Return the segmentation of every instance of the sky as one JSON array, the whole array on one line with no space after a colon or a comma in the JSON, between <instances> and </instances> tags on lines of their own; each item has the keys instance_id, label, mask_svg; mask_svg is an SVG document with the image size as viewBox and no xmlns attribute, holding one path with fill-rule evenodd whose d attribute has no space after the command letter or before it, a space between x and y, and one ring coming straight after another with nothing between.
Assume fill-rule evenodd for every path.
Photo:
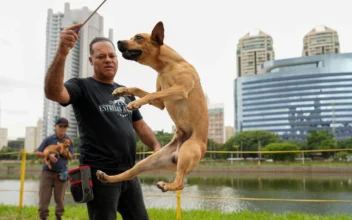
<instances>
[{"instance_id":1,"label":"sky","mask_svg":"<svg viewBox=\"0 0 352 220\"><path fill-rule=\"evenodd\" d=\"M137 33L143 32L150 33L155 24L159 21L164 22L165 34L164 43L173 48L197 69L204 91L208 96L211 103L223 103L225 108L225 126L234 126L234 102L233 83L236 76L236 50L238 40L252 30L259 29L272 36L276 60L301 56L304 35L318 25L325 25L337 31L340 41L341 53L352 53L352 21L350 17L351 11L347 0L297 0L293 1L273 0L249 0L245 1L217 0L205 0L201 1L189 0L166 1L158 0L143 0L125 1L107 0L97 13L104 17L105 36L108 36L108 28L113 29L115 43L119 40L128 39ZM64 3L69 1L71 9L80 9L86 5L92 12L102 1L98 0L38 0L34 1L22 0L11 0L0 8L0 59L1 63L0 74L0 104L1 112L0 127L8 128L8 135L10 140L25 136L25 126L36 126L38 119L42 118L44 97L43 86L45 71L45 48L47 11L50 7L55 13L64 11ZM118 51L119 69L114 81L129 87L138 87L149 92L155 91L156 72L150 68L131 61L124 60ZM161 111L152 106L143 106L140 110L145 120L153 130L163 130L170 133L173 123L165 110Z\"/></svg>"}]
</instances>

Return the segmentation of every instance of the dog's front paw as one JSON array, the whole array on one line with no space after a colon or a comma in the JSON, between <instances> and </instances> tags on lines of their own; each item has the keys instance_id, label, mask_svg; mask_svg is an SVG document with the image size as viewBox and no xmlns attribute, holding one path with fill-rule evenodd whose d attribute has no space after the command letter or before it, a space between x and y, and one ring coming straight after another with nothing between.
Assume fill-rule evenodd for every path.
<instances>
[{"instance_id":1,"label":"dog's front paw","mask_svg":"<svg viewBox=\"0 0 352 220\"><path fill-rule=\"evenodd\" d=\"M132 95L128 88L122 87L119 88L115 89L112 94L114 96L118 98L118 97L125 96L133 96L133 93Z\"/></svg>"},{"instance_id":2,"label":"dog's front paw","mask_svg":"<svg viewBox=\"0 0 352 220\"><path fill-rule=\"evenodd\" d=\"M56 149L57 152L61 152L61 146L57 146Z\"/></svg>"},{"instance_id":3,"label":"dog's front paw","mask_svg":"<svg viewBox=\"0 0 352 220\"><path fill-rule=\"evenodd\" d=\"M139 109L143 104L143 102L142 104L139 100L135 100L135 101L130 102L127 106L128 109L133 110Z\"/></svg>"},{"instance_id":4,"label":"dog's front paw","mask_svg":"<svg viewBox=\"0 0 352 220\"><path fill-rule=\"evenodd\" d=\"M107 180L107 175L103 172L99 170L97 170L96 175L98 180L99 180L104 183L105 183L109 182Z\"/></svg>"}]
</instances>

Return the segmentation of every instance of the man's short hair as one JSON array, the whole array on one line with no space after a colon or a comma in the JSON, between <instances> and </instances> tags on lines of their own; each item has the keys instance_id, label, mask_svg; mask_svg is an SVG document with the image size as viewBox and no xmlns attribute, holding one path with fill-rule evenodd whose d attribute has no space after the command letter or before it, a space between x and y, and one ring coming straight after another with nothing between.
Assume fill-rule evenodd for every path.
<instances>
[{"instance_id":1,"label":"man's short hair","mask_svg":"<svg viewBox=\"0 0 352 220\"><path fill-rule=\"evenodd\" d=\"M93 49L92 48L95 43L100 42L106 41L111 43L113 46L115 50L115 47L111 40L109 38L103 37L95 37L90 43L89 47L90 55L94 54L93 53Z\"/></svg>"}]
</instances>

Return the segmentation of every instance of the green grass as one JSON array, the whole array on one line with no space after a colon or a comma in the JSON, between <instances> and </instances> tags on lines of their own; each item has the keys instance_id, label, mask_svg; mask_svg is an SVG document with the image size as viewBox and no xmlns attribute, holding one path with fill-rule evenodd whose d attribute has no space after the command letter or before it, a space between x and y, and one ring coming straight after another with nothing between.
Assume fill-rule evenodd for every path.
<instances>
[{"instance_id":1,"label":"green grass","mask_svg":"<svg viewBox=\"0 0 352 220\"><path fill-rule=\"evenodd\" d=\"M223 213L218 211L198 210L186 210L181 212L181 219L186 220L237 220L241 219L246 220L297 220L295 219L304 220L348 220L352 219L352 215L320 215L297 213L275 214L264 212L256 212L246 211L235 213ZM22 211L22 214L18 215L18 207L16 206L0 205L0 219L38 219L37 207L33 206L25 206ZM88 218L87 211L85 205L78 204L80 205L68 205L64 208L66 209L63 219L66 220L87 220ZM151 220L169 220L176 219L176 211L173 209L147 209ZM54 207L53 206L49 207L51 215L48 220L53 220ZM118 215L117 219L122 220L121 216Z\"/></svg>"}]
</instances>

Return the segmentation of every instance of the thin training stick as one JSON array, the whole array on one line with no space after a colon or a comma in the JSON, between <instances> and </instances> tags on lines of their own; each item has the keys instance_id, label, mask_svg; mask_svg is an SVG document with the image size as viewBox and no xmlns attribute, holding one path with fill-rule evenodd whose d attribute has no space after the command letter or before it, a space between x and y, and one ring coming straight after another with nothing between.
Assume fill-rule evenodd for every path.
<instances>
[{"instance_id":1,"label":"thin training stick","mask_svg":"<svg viewBox=\"0 0 352 220\"><path fill-rule=\"evenodd\" d=\"M97 11L106 1L107 0L104 0L93 12L84 22L81 27L82 28L88 21ZM75 29L75 32L78 33L78 31L81 29Z\"/></svg>"}]
</instances>

